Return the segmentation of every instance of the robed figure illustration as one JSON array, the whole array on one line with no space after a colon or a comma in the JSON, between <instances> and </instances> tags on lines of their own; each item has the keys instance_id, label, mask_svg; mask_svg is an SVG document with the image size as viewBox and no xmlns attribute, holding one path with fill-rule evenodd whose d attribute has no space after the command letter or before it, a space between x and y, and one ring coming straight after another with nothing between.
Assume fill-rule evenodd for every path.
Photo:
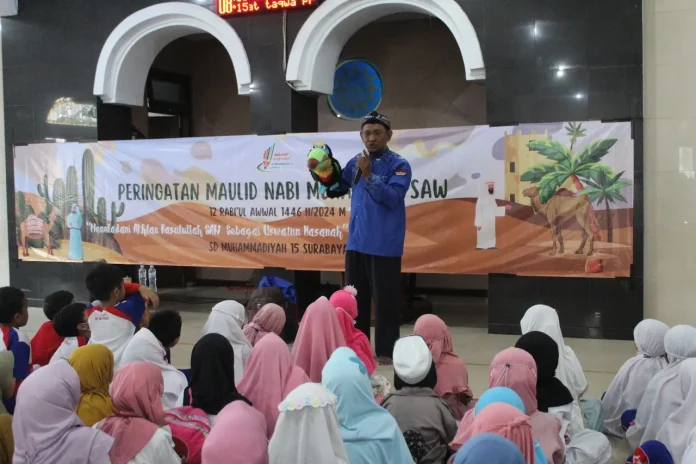
<instances>
[{"instance_id":1,"label":"robed figure illustration","mask_svg":"<svg viewBox=\"0 0 696 464\"><path fill-rule=\"evenodd\" d=\"M477 242L476 249L496 249L496 217L504 216L508 207L499 207L496 202L495 195L495 183L491 181L482 184L476 204L474 224L477 230Z\"/></svg>"},{"instance_id":2,"label":"robed figure illustration","mask_svg":"<svg viewBox=\"0 0 696 464\"><path fill-rule=\"evenodd\" d=\"M82 237L82 231L81 231L83 223L82 215L78 205L74 204L72 207L71 212L68 216L67 223L70 232L69 235L69 241L70 245L69 250L69 259L78 260L84 260Z\"/></svg>"}]
</instances>

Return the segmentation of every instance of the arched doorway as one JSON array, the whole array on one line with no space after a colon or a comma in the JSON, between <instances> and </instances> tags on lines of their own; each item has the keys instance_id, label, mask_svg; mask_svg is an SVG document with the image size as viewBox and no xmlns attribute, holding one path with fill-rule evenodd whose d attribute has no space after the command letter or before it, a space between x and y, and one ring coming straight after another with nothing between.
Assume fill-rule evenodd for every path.
<instances>
[{"instance_id":1,"label":"arched doorway","mask_svg":"<svg viewBox=\"0 0 696 464\"><path fill-rule=\"evenodd\" d=\"M463 58L466 80L485 79L485 69L480 44L476 33L467 15L455 0L328 0L319 7L305 22L300 30L291 50L287 66L286 79L296 90L329 95L333 89L334 72L340 52L348 39L361 28L371 22L388 15L407 12L427 14L438 18L449 28L456 40Z\"/></svg>"},{"instance_id":2,"label":"arched doorway","mask_svg":"<svg viewBox=\"0 0 696 464\"><path fill-rule=\"evenodd\" d=\"M155 58L166 45L179 38L192 34L209 33L224 46L233 63L239 94L245 95L251 92L251 74L249 62L244 46L235 30L224 20L209 10L201 6L177 2L169 2L142 9L127 18L117 26L107 39L100 55L96 71L94 86L94 94L100 97L106 103L136 106L142 105L144 91L149 70Z\"/></svg>"}]
</instances>

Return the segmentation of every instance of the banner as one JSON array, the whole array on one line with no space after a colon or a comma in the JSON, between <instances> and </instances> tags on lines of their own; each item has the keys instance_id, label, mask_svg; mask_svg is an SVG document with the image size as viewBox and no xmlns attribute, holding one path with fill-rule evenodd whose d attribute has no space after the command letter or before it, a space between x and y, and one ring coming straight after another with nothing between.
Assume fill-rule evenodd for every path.
<instances>
[{"instance_id":1,"label":"banner","mask_svg":"<svg viewBox=\"0 0 696 464\"><path fill-rule=\"evenodd\" d=\"M326 142L343 166L364 147L357 132L79 143L42 144L16 147L15 174L17 233L20 259L44 261L99 261L115 263L247 268L280 267L292 269L343 270L351 198L325 199L307 169L307 153L315 142ZM414 176L407 194L407 228L403 266L405 272L486 274L490 272L541 275L628 276L633 257L633 168L634 152L630 123L581 122L497 127L479 126L395 131L389 147L409 161Z\"/></svg>"}]
</instances>

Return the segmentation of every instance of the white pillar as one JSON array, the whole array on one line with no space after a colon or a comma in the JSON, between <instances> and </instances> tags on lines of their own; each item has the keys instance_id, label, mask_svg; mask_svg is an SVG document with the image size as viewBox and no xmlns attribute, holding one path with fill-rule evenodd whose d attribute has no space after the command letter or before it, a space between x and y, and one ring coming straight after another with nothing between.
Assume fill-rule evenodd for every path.
<instances>
[{"instance_id":1,"label":"white pillar","mask_svg":"<svg viewBox=\"0 0 696 464\"><path fill-rule=\"evenodd\" d=\"M696 56L696 0L644 0L644 97L645 149L644 153L645 245L645 316L660 319L669 324L696 324L696 286L693 279L696 274L696 208L693 201L696 196Z\"/></svg>"}]
</instances>

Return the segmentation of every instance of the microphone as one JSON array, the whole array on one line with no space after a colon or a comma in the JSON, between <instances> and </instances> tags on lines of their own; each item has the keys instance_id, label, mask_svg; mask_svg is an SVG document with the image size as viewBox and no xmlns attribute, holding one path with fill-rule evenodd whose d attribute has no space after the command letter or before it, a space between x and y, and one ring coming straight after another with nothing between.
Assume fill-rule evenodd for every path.
<instances>
[{"instance_id":1,"label":"microphone","mask_svg":"<svg viewBox=\"0 0 696 464\"><path fill-rule=\"evenodd\" d=\"M357 185L359 181L362 176L362 171L359 167L358 169L355 176L354 181L354 185Z\"/></svg>"},{"instance_id":2,"label":"microphone","mask_svg":"<svg viewBox=\"0 0 696 464\"><path fill-rule=\"evenodd\" d=\"M354 185L357 185L359 181L363 174L361 169L359 167L354 178ZM358 155L364 157L366 156L366 153L364 149L361 155Z\"/></svg>"}]
</instances>

